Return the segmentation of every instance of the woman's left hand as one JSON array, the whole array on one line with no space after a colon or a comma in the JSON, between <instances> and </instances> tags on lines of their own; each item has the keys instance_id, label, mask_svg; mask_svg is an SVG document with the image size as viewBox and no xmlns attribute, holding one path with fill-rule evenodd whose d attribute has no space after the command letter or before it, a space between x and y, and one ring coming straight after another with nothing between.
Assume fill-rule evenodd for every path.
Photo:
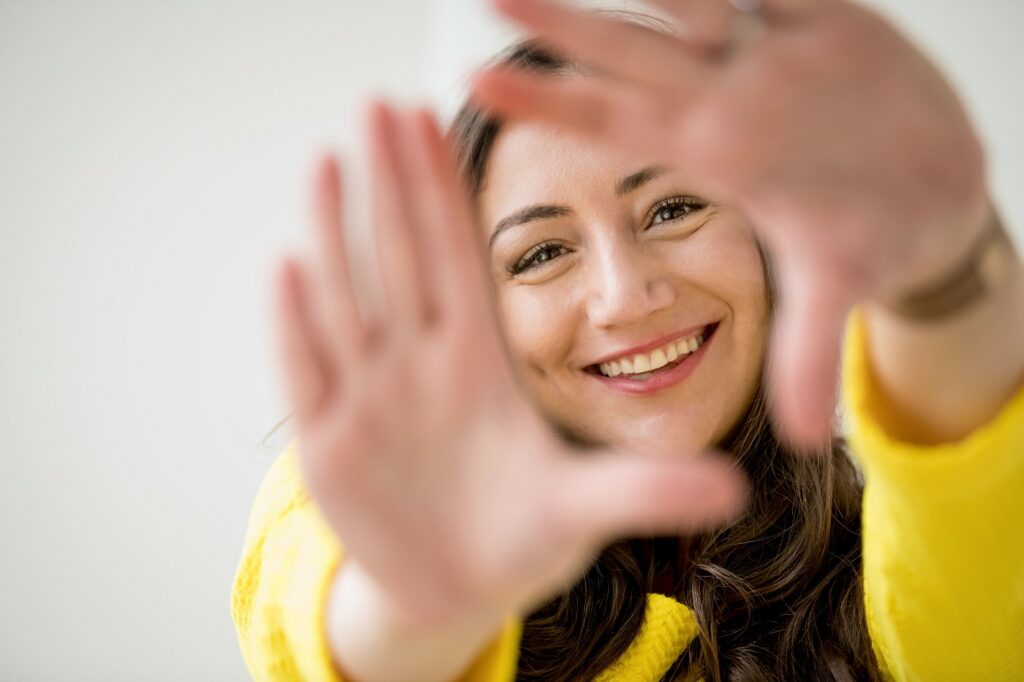
<instances>
[{"instance_id":1,"label":"woman's left hand","mask_svg":"<svg viewBox=\"0 0 1024 682\"><path fill-rule=\"evenodd\" d=\"M546 44L599 71L598 78L569 78L494 67L478 75L473 88L475 101L507 118L538 120L566 127L668 165L690 169L693 184L742 209L778 263L782 297L769 366L772 401L780 428L796 446L822 444L830 432L843 331L848 313L857 302L892 302L928 283L957 263L986 225L991 209L986 190L984 152L957 97L934 67L883 19L845 0L765 0L757 15L759 28L741 45L730 45L731 27L739 15L725 0L649 0L688 29L683 37L604 14L574 9L545 0L493 0L499 9Z\"/></svg>"}]
</instances>

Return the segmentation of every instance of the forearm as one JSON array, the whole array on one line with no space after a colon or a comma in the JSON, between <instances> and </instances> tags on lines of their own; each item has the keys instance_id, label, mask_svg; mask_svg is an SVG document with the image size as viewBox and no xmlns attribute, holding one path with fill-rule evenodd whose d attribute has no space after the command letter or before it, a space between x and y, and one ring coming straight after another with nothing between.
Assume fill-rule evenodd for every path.
<instances>
[{"instance_id":1,"label":"forearm","mask_svg":"<svg viewBox=\"0 0 1024 682\"><path fill-rule=\"evenodd\" d=\"M895 437L918 444L933 444L958 440L993 417L1024 379L1024 269L1011 243L1005 242L998 257L1002 259L998 274L982 297L959 313L928 322L908 319L877 303L866 303L864 307L872 367L885 408L879 416L888 432Z\"/></svg>"},{"instance_id":2,"label":"forearm","mask_svg":"<svg viewBox=\"0 0 1024 682\"><path fill-rule=\"evenodd\" d=\"M502 617L480 614L468 615L430 626L411 623L403 613L400 605L394 603L358 564L346 561L342 563L334 582L328 602L326 628L332 655L343 678L354 682L400 682L406 680L421 682L449 682L458 678L500 632L503 622Z\"/></svg>"}]
</instances>

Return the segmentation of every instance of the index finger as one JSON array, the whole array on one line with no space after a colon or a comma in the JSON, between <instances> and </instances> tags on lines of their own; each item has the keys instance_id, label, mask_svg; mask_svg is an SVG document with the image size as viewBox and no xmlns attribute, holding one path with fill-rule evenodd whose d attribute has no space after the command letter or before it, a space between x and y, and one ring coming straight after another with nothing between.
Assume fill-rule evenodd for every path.
<instances>
[{"instance_id":1,"label":"index finger","mask_svg":"<svg viewBox=\"0 0 1024 682\"><path fill-rule=\"evenodd\" d=\"M688 90L698 87L709 77L712 64L700 58L673 33L669 24L653 27L654 18L628 14L616 16L591 10L574 8L548 0L493 0L494 5L507 17L524 27L544 43L569 56L608 75L651 86Z\"/></svg>"},{"instance_id":2,"label":"index finger","mask_svg":"<svg viewBox=\"0 0 1024 682\"><path fill-rule=\"evenodd\" d=\"M690 108L687 97L650 88L606 81L596 78L567 79L506 66L495 66L480 72L474 79L471 96L478 105L507 119L540 121L578 133L603 144L610 144L630 153L639 154L652 161L675 167L679 167L679 160L689 156L683 146L683 134Z\"/></svg>"}]
</instances>

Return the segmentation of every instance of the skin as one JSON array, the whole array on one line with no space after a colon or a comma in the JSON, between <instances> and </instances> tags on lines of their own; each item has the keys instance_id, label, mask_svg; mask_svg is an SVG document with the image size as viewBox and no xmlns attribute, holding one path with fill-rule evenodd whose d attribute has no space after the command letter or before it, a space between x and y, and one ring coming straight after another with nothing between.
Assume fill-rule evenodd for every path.
<instances>
[{"instance_id":1,"label":"skin","mask_svg":"<svg viewBox=\"0 0 1024 682\"><path fill-rule=\"evenodd\" d=\"M326 619L335 661L354 679L450 679L465 667L506 614L524 612L579 576L596 550L615 537L710 527L736 515L742 485L727 469L696 457L649 457L614 446L674 451L715 441L743 410L764 356L766 318L753 238L725 205L738 206L778 257L783 303L772 346L773 407L794 443L811 446L829 435L842 328L853 305L864 304L880 390L898 414L913 417L915 439L951 440L985 422L1020 383L1024 370L1024 284L1018 260L971 311L925 326L887 314L887 304L931 282L961 259L990 217L982 150L955 96L934 69L884 21L842 0L765 0L763 35L727 58L700 46L717 42L711 0L655 3L704 35L694 44L538 0L500 0L500 9L532 33L614 76L615 83L493 71L477 81L475 97L512 120L549 123L619 149L620 157L583 147L555 152L570 141L550 133L510 130L496 151L491 185L504 187L483 209L492 221L535 200L565 202L576 216L542 225L574 249L549 265L551 278L530 284L496 278L470 248L479 235L435 123L377 111L370 130L379 264L389 306L380 325L363 320L347 271L336 169L325 165L318 187L319 278L297 263L285 262L278 284L282 359L301 437L301 465L312 496L349 554L336 578ZM723 336L688 382L644 399L588 393L577 368L607 353L704 320L721 314ZM637 217L659 196L653 185L619 201L607 189L642 166L631 159L670 165L684 159L692 177L668 189L710 197L709 222L685 238L654 238ZM609 442L599 457L581 458L558 441L532 412L536 402L585 436ZM497 284L496 311L480 293ZM669 405L690 417L666 423ZM520 246L542 239L532 225Z\"/></svg>"},{"instance_id":2,"label":"skin","mask_svg":"<svg viewBox=\"0 0 1024 682\"><path fill-rule=\"evenodd\" d=\"M319 169L314 206L319 263L315 270L286 259L279 276L279 341L289 393L296 412L303 477L325 520L344 543L345 558L333 579L325 624L332 654L345 679L452 680L511 614L525 614L579 578L602 547L621 537L693 532L717 526L739 515L747 486L733 465L721 457L659 457L614 447L597 448L586 458L559 437L519 385L500 330L472 207L435 119L424 111L406 115L377 104L370 111L368 131L378 272L386 303L383 310L366 305L364 287L353 286L344 234L340 171L331 159Z\"/></svg>"},{"instance_id":3,"label":"skin","mask_svg":"<svg viewBox=\"0 0 1024 682\"><path fill-rule=\"evenodd\" d=\"M760 29L728 47L736 12L726 2L652 0L676 29L662 30L549 0L492 0L496 8L535 38L599 74L592 78L568 78L498 65L486 69L475 79L475 102L506 120L543 122L615 147L636 157L685 165L695 178L742 210L772 252L779 270L780 306L773 336L769 391L776 424L793 447L812 450L827 441L832 427L841 341L847 316L855 305L868 302L885 306L935 282L953 267L983 231L993 210L986 191L984 152L955 93L934 66L881 17L845 0L762 0ZM692 39L695 26L703 38Z\"/></svg>"},{"instance_id":4,"label":"skin","mask_svg":"<svg viewBox=\"0 0 1024 682\"><path fill-rule=\"evenodd\" d=\"M760 380L769 332L768 294L761 259L750 225L737 210L707 199L675 170L667 169L623 196L615 191L618 181L646 167L634 157L542 125L525 123L508 126L499 134L488 160L487 175L478 201L485 244L501 219L525 207L541 204L568 207L572 215L536 219L498 232L488 253L503 335L519 380L543 412L577 438L640 451L692 453L721 440L742 417ZM712 321L721 321L704 357L692 376L652 394L634 395L612 389L584 369L598 359ZM553 244L544 255L548 258L515 275L509 272L534 246ZM677 196L696 197L704 206L668 208L657 216L651 210L661 200Z\"/></svg>"}]
</instances>

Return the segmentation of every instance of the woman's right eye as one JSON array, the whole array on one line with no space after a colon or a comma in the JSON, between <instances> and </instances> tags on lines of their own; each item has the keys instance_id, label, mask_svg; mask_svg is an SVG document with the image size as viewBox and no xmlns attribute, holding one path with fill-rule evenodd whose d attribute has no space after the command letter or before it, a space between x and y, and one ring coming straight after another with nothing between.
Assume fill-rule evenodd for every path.
<instances>
[{"instance_id":1,"label":"woman's right eye","mask_svg":"<svg viewBox=\"0 0 1024 682\"><path fill-rule=\"evenodd\" d=\"M560 244L550 242L534 247L515 263L507 268L508 273L514 276L526 271L543 265L557 258L564 253L568 252L567 248Z\"/></svg>"}]
</instances>

